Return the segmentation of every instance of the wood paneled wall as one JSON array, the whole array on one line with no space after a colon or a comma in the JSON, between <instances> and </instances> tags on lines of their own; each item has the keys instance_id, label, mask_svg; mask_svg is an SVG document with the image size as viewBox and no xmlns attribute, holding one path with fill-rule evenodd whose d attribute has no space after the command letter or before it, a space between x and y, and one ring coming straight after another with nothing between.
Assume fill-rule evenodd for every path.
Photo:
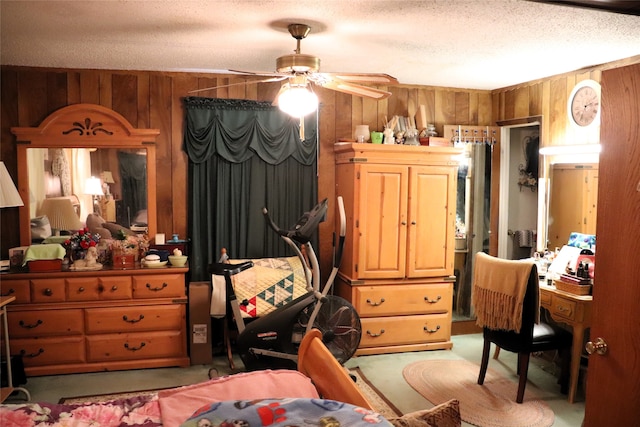
<instances>
[{"instance_id":1,"label":"wood paneled wall","mask_svg":"<svg viewBox=\"0 0 640 427\"><path fill-rule=\"evenodd\" d=\"M189 73L173 73L142 71L76 70L2 66L0 79L1 111L0 136L0 156L13 177L17 176L15 139L9 129L14 126L37 126L47 115L64 106L77 103L95 103L112 109L121 114L136 127L161 129L157 144L157 201L158 230L167 234L178 233L187 236L187 158L182 148L184 113L182 100L190 90L225 85L229 86L198 94L209 97L250 99L264 101L272 101L279 89L279 83L247 83L246 79L233 76ZM350 138L357 124L368 124L371 130L382 130L385 119L397 115L407 116L407 107L411 99L417 105L425 105L428 123L434 123L441 134L445 124L494 125L497 121L536 115L544 115L543 142L560 140L568 127L565 110L565 101L576 81L586 78L598 80L601 70L640 61L640 56L590 69L494 91L403 85L387 87L393 94L390 98L377 102L320 88L317 92L321 103L320 114L319 197L335 200L333 143L339 138ZM17 207L2 210L0 220L2 234L0 256L6 259L9 249L19 244ZM323 270L328 272L332 251L333 211L330 217L321 225L320 252Z\"/></svg>"}]
</instances>

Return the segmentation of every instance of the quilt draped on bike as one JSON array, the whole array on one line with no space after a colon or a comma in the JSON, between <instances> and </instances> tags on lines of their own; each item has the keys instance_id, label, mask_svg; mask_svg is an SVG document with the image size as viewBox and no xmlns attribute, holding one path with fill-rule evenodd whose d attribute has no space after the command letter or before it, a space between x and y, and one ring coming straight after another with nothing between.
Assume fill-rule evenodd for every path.
<instances>
[{"instance_id":1,"label":"quilt draped on bike","mask_svg":"<svg viewBox=\"0 0 640 427\"><path fill-rule=\"evenodd\" d=\"M252 259L254 266L231 277L232 283L243 317L248 318L260 317L306 293L307 287L303 265L297 256L281 258L270 258ZM248 260L240 260L234 259L229 261L232 265Z\"/></svg>"}]
</instances>

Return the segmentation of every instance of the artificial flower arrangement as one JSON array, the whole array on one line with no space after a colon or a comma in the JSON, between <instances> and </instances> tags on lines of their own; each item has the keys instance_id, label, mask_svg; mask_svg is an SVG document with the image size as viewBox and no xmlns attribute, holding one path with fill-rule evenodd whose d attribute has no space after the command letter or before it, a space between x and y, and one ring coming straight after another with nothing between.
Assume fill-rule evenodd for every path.
<instances>
[{"instance_id":1,"label":"artificial flower arrangement","mask_svg":"<svg viewBox=\"0 0 640 427\"><path fill-rule=\"evenodd\" d=\"M100 241L101 236L97 234L90 233L88 228L84 228L80 229L74 234L69 237L64 243L64 247L70 250L86 250L91 247L95 247Z\"/></svg>"},{"instance_id":2,"label":"artificial flower arrangement","mask_svg":"<svg viewBox=\"0 0 640 427\"><path fill-rule=\"evenodd\" d=\"M134 235L130 235L121 230L119 230L113 237L110 246L110 250L115 253L130 255L135 255L137 259L139 254L145 254L149 246L149 241L146 236L142 234Z\"/></svg>"}]
</instances>

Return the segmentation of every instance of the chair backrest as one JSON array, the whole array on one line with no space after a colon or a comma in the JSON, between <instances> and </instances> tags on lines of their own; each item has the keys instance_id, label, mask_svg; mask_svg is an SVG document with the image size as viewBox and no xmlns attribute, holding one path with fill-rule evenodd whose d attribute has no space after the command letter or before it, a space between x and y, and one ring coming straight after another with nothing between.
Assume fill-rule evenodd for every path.
<instances>
[{"instance_id":1,"label":"chair backrest","mask_svg":"<svg viewBox=\"0 0 640 427\"><path fill-rule=\"evenodd\" d=\"M331 353L322 341L322 334L318 329L313 329L304 335L298 351L298 370L310 378L320 395L324 398L352 404L367 409L374 409L345 369Z\"/></svg>"},{"instance_id":2,"label":"chair backrest","mask_svg":"<svg viewBox=\"0 0 640 427\"><path fill-rule=\"evenodd\" d=\"M483 328L484 333L495 339L499 339L504 342L509 342L516 347L525 348L532 343L533 332L534 326L539 316L539 283L536 265L533 265L528 279L523 303L522 318L522 322L520 332L499 330L492 330L488 328ZM508 349L505 344L505 349L510 350Z\"/></svg>"}]
</instances>

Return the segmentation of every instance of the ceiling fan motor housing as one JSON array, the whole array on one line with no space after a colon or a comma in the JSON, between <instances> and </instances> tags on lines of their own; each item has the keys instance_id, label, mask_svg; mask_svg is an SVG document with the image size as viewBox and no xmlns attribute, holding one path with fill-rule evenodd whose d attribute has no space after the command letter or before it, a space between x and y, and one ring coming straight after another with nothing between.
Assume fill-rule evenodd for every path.
<instances>
[{"instance_id":1,"label":"ceiling fan motor housing","mask_svg":"<svg viewBox=\"0 0 640 427\"><path fill-rule=\"evenodd\" d=\"M320 68L320 58L311 55L301 54L292 54L279 57L276 63L276 70L281 73L304 72L317 72Z\"/></svg>"}]
</instances>

